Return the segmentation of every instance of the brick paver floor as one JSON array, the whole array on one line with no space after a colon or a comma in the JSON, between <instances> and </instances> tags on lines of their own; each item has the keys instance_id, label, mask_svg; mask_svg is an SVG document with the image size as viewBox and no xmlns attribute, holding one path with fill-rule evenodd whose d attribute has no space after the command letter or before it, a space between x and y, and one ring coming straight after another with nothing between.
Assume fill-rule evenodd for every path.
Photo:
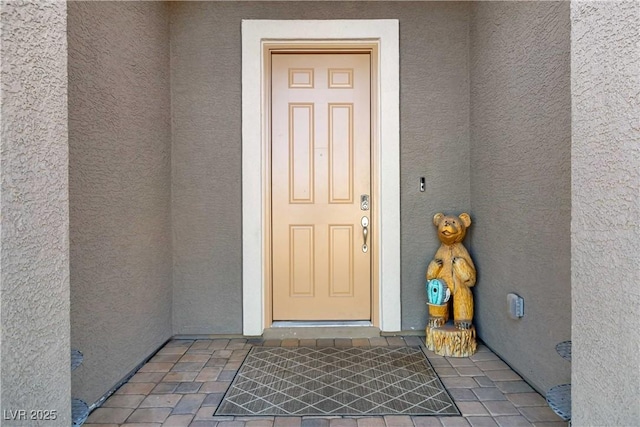
<instances>
[{"instance_id":1,"label":"brick paver floor","mask_svg":"<svg viewBox=\"0 0 640 427\"><path fill-rule=\"evenodd\" d=\"M564 427L568 426L547 405L543 398L485 346L480 345L477 353L469 358L446 358L427 351L428 358L463 415L458 417L411 416L357 417L222 417L213 415L251 346L375 346L424 345L423 339L413 336L365 339L307 340L288 339L284 340L232 339L171 340L99 408L93 411L84 425L88 427L456 427Z\"/></svg>"}]
</instances>

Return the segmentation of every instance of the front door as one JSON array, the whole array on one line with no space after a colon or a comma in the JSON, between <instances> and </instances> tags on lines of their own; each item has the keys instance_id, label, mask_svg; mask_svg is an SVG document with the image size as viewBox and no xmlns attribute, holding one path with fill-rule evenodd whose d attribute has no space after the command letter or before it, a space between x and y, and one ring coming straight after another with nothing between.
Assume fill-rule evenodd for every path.
<instances>
[{"instance_id":1,"label":"front door","mask_svg":"<svg viewBox=\"0 0 640 427\"><path fill-rule=\"evenodd\" d=\"M272 53L271 60L272 228L272 274L273 320L369 320L371 316L371 214L369 197L371 193L370 160L371 132L370 53Z\"/></svg>"}]
</instances>

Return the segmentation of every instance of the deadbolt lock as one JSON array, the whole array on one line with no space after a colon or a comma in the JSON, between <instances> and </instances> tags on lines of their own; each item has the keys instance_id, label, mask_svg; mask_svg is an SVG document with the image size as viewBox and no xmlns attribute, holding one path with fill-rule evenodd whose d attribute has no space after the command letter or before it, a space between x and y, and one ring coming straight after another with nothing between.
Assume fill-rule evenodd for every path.
<instances>
[{"instance_id":1,"label":"deadbolt lock","mask_svg":"<svg viewBox=\"0 0 640 427\"><path fill-rule=\"evenodd\" d=\"M365 211L369 210L369 195L367 194L363 194L360 199L361 201L361 210Z\"/></svg>"}]
</instances>

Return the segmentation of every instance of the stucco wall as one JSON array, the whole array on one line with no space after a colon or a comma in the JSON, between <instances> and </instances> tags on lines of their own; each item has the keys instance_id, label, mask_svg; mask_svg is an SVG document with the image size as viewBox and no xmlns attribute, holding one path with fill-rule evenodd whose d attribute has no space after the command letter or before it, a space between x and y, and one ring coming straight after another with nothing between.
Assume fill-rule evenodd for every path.
<instances>
[{"instance_id":1,"label":"stucco wall","mask_svg":"<svg viewBox=\"0 0 640 427\"><path fill-rule=\"evenodd\" d=\"M422 329L426 322L424 275L428 259L435 253L438 243L430 218L438 211L460 211L469 209L469 157L468 6L460 3L314 2L176 2L171 7L171 80L173 127L172 172L174 275L174 332L178 334L201 333L242 333L241 300L242 263L241 232L241 19L371 19L394 18L400 21L401 91L402 329ZM426 176L426 193L419 193L419 179Z\"/></svg>"},{"instance_id":2,"label":"stucco wall","mask_svg":"<svg viewBox=\"0 0 640 427\"><path fill-rule=\"evenodd\" d=\"M571 213L571 156L570 31L569 2L480 2L472 6L471 32L471 166L472 252L478 271L478 282L475 289L477 326L480 338L543 393L551 386L570 382L571 365L556 353L555 344L571 339L570 227ZM512 320L507 311L507 295L512 291L524 298L524 318Z\"/></svg>"},{"instance_id":3,"label":"stucco wall","mask_svg":"<svg viewBox=\"0 0 640 427\"><path fill-rule=\"evenodd\" d=\"M638 47L640 36L640 2L583 2L571 2L572 40L572 146L572 298L573 316L572 405L573 425L580 426L616 425L623 426L637 425L640 418L640 330L637 326L640 319L640 107L640 58Z\"/></svg>"},{"instance_id":4,"label":"stucco wall","mask_svg":"<svg viewBox=\"0 0 640 427\"><path fill-rule=\"evenodd\" d=\"M84 364L72 373L73 395L92 404L172 335L171 318L172 302L170 199L170 144L169 39L168 5L157 2L69 2L69 105L71 280L72 346L84 353Z\"/></svg>"},{"instance_id":5,"label":"stucco wall","mask_svg":"<svg viewBox=\"0 0 640 427\"><path fill-rule=\"evenodd\" d=\"M62 2L1 2L1 72L0 197L1 236L0 251L0 348L0 408L3 412L3 424L15 426L70 426L71 410L69 367L70 357L68 199L67 192L68 174L67 123L66 4ZM56 421L32 420L30 410L56 411ZM10 411L26 410L24 420L14 420Z\"/></svg>"}]
</instances>

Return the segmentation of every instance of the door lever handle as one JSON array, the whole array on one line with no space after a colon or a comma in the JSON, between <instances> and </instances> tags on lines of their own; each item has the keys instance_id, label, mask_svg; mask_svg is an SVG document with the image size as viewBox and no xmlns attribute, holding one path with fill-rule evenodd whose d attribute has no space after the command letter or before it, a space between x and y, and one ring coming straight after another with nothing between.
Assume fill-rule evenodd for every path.
<instances>
[{"instance_id":1,"label":"door lever handle","mask_svg":"<svg viewBox=\"0 0 640 427\"><path fill-rule=\"evenodd\" d=\"M361 224L363 228L363 238L364 244L363 242L362 250L364 253L368 252L368 247L367 243L368 233L369 220L368 217L364 216L361 219Z\"/></svg>"}]
</instances>

